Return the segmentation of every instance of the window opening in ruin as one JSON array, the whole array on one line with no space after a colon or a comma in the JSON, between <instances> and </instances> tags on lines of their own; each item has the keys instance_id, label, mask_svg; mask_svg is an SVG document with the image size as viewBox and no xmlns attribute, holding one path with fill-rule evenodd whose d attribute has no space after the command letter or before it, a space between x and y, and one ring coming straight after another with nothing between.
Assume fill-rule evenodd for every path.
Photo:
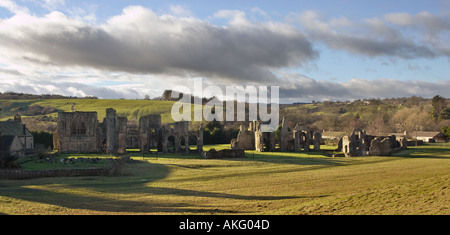
<instances>
[{"instance_id":1,"label":"window opening in ruin","mask_svg":"<svg viewBox=\"0 0 450 235\"><path fill-rule=\"evenodd\" d=\"M269 141L265 138L263 138L263 139L262 143L263 141L263 146L262 147L263 151L269 151L269 146L270 142L267 142Z\"/></svg>"},{"instance_id":2,"label":"window opening in ruin","mask_svg":"<svg viewBox=\"0 0 450 235\"><path fill-rule=\"evenodd\" d=\"M84 120L80 120L79 118L75 118L72 120L71 127L71 134L86 134L86 122L85 124Z\"/></svg>"},{"instance_id":3,"label":"window opening in ruin","mask_svg":"<svg viewBox=\"0 0 450 235\"><path fill-rule=\"evenodd\" d=\"M186 148L185 149L186 144L184 136L180 137L180 142L179 140L180 144L180 150L182 150L184 152Z\"/></svg>"},{"instance_id":4,"label":"window opening in ruin","mask_svg":"<svg viewBox=\"0 0 450 235\"><path fill-rule=\"evenodd\" d=\"M100 146L100 150L104 153L106 153L106 139L105 139L101 142Z\"/></svg>"},{"instance_id":5,"label":"window opening in ruin","mask_svg":"<svg viewBox=\"0 0 450 235\"><path fill-rule=\"evenodd\" d=\"M168 152L173 152L171 153L175 152L175 137L173 136L169 136L167 140L168 140L167 147Z\"/></svg>"},{"instance_id":6,"label":"window opening in ruin","mask_svg":"<svg viewBox=\"0 0 450 235\"><path fill-rule=\"evenodd\" d=\"M138 138L133 136L134 137L128 137L126 140L127 149L139 149L139 140Z\"/></svg>"},{"instance_id":7,"label":"window opening in ruin","mask_svg":"<svg viewBox=\"0 0 450 235\"><path fill-rule=\"evenodd\" d=\"M162 139L160 131L159 132L156 128L152 128L151 130L150 128L150 132L148 135L148 143L149 151L152 152L161 152L163 151L162 144Z\"/></svg>"},{"instance_id":8,"label":"window opening in ruin","mask_svg":"<svg viewBox=\"0 0 450 235\"><path fill-rule=\"evenodd\" d=\"M192 150L197 150L198 140L199 139L195 136L193 135L190 135L188 140L189 142L189 149Z\"/></svg>"}]
</instances>

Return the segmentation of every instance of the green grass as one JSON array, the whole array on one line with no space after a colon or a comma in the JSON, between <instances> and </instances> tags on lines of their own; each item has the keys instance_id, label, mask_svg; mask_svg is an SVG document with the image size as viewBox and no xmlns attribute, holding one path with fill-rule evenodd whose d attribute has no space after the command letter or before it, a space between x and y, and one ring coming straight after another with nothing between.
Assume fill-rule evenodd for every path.
<instances>
[{"instance_id":1,"label":"green grass","mask_svg":"<svg viewBox=\"0 0 450 235\"><path fill-rule=\"evenodd\" d=\"M96 177L46 178L27 180L0 180L0 214L450 214L450 144L433 144L424 146L414 147L391 156L377 157L331 158L318 153L261 153L247 150L245 159L206 160L196 155L162 154L152 154L142 155L136 152L132 153L133 161L125 165L120 174L112 177L100 176ZM228 147L228 145L204 146L219 149Z\"/></svg>"},{"instance_id":2,"label":"green grass","mask_svg":"<svg viewBox=\"0 0 450 235\"><path fill-rule=\"evenodd\" d=\"M96 154L59 154L53 157L51 162L47 157L39 157L38 153L35 155L20 159L16 162L21 165L21 169L26 170L64 169L82 169L99 168L103 168L112 163L112 160L118 157ZM76 159L76 161L68 161L71 159ZM92 159L97 159L99 160L95 161Z\"/></svg>"},{"instance_id":3,"label":"green grass","mask_svg":"<svg viewBox=\"0 0 450 235\"><path fill-rule=\"evenodd\" d=\"M141 100L136 100L100 99L45 99L43 100L0 100L0 107L2 108L1 119L5 120L13 117L18 110L26 110L26 108L32 105L39 105L43 107L51 106L55 108L59 111L70 112L73 104L76 102L75 111L96 111L98 114L98 118L101 122L106 115L106 108L114 108L119 116L124 116L129 119L135 119L137 120L142 116L150 114L161 114L162 122L173 122L171 115L171 109L174 101ZM47 115L49 116L57 116L57 112Z\"/></svg>"}]
</instances>

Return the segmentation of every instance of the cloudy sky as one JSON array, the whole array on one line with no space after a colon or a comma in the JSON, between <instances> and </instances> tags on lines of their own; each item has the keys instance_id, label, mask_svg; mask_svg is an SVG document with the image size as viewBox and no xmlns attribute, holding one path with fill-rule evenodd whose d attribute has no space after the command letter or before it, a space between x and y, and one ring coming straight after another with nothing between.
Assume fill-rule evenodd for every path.
<instances>
[{"instance_id":1,"label":"cloudy sky","mask_svg":"<svg viewBox=\"0 0 450 235\"><path fill-rule=\"evenodd\" d=\"M0 0L0 92L11 91L38 94L57 94L77 96L96 96L100 98L118 98L141 99L148 95L153 98L178 85L190 86L195 78L203 78L204 85L255 85L280 86L280 102L309 102L313 100L350 100L364 98L408 97L413 95L427 97L438 95L450 98L450 0L423 1L395 0L362 1L358 0L272 1L222 1L200 0L176 1L136 1Z\"/></svg>"}]
</instances>

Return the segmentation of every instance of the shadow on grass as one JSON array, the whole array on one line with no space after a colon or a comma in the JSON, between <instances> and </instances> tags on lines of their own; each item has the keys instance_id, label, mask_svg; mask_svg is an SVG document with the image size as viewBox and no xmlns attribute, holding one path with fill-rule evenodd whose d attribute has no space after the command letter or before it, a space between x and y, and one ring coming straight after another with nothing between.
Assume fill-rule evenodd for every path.
<instances>
[{"instance_id":1,"label":"shadow on grass","mask_svg":"<svg viewBox=\"0 0 450 235\"><path fill-rule=\"evenodd\" d=\"M126 165L122 175L110 177L100 177L48 178L41 179L12 181L8 180L2 181L0 185L0 196L74 209L86 210L86 213L97 213L101 212L108 213L175 213L208 214L216 213L231 214L243 213L237 210L226 210L226 204L222 209L193 203L196 197L252 201L274 200L286 200L300 198L315 198L324 196L281 196L259 195L247 195L211 192L188 189L149 186L148 183L164 179L170 175L170 169L168 165L152 163L145 161L134 160ZM280 156L263 153L257 153L251 154L244 159L225 159L237 161L259 161L283 164L310 165L310 167L298 168L280 168L238 173L238 177L259 175L264 176L273 173L284 173L296 171L311 170L343 165L338 158L329 158L318 152L308 152L310 153L290 156L288 152ZM450 159L449 147L439 147L427 146L411 148L397 153L390 157L384 157L376 161L359 161L351 164L369 164L381 161L397 160L401 157L416 158L427 158ZM175 154L165 156L159 154L159 158L191 158L202 159L197 155L181 156ZM202 176L183 179L167 180L172 182L183 181L206 180ZM214 175L207 179L236 177L236 172L228 174ZM163 196L180 197L181 202L168 201L161 202ZM144 155L142 159L146 160L157 157L155 155ZM46 214L52 212L38 211L35 213ZM135 199L129 199L129 196L138 195ZM217 161L215 160L205 160L205 166L207 161ZM88 193L79 193L82 192L87 189ZM191 199L181 197L192 197Z\"/></svg>"},{"instance_id":2,"label":"shadow on grass","mask_svg":"<svg viewBox=\"0 0 450 235\"><path fill-rule=\"evenodd\" d=\"M321 151L299 152L265 152L249 151L245 150L245 158L234 158L212 159L208 159L204 161L218 161L222 160L241 161L255 161L279 164L311 165L322 165L337 166L342 165L339 158L332 158L328 157L332 151ZM142 154L135 152L130 152L132 157L136 159L149 160L156 160L161 158L176 159L204 159L200 154L195 154L193 153L189 154L167 153L154 153Z\"/></svg>"},{"instance_id":3,"label":"shadow on grass","mask_svg":"<svg viewBox=\"0 0 450 235\"><path fill-rule=\"evenodd\" d=\"M168 167L162 164L154 164L140 161L128 164L128 168L124 175L111 177L85 177L63 178L45 178L31 180L11 181L4 181L0 186L0 196L74 209L86 210L95 213L103 212L114 213L180 213L203 214L223 213L232 214L242 213L239 211L222 209L193 203L173 202L161 202L161 200L153 200L152 196L160 198L166 196L193 197L202 197L224 199L247 200L278 200L300 198L291 196L268 196L264 195L252 196L202 191L187 189L148 186L147 183L165 178L169 175L170 171ZM128 195L142 195L143 199L136 197L136 200L126 199ZM77 191L88 189L88 193L77 193ZM44 214L53 212L38 211L35 213ZM184 201L193 201L196 199L188 199L186 197ZM120 195L125 195L122 199Z\"/></svg>"},{"instance_id":4,"label":"shadow on grass","mask_svg":"<svg viewBox=\"0 0 450 235\"><path fill-rule=\"evenodd\" d=\"M408 147L408 149L393 154L391 155L395 157L412 158L419 158L440 159L449 159L450 161L450 143L449 145L437 144L426 144L428 145L424 145L415 147Z\"/></svg>"},{"instance_id":5,"label":"shadow on grass","mask_svg":"<svg viewBox=\"0 0 450 235\"><path fill-rule=\"evenodd\" d=\"M218 209L202 208L198 205L195 206L181 203L165 203L146 201L145 202L139 201L105 198L93 196L71 194L38 189L27 189L15 194L3 193L2 189L0 195L28 201L41 203L73 209L77 209L93 211L92 213L101 212L124 213L206 213L238 213L233 211L223 211ZM40 211L35 213L44 214L50 213L45 211ZM86 214L90 214L88 211Z\"/></svg>"}]
</instances>

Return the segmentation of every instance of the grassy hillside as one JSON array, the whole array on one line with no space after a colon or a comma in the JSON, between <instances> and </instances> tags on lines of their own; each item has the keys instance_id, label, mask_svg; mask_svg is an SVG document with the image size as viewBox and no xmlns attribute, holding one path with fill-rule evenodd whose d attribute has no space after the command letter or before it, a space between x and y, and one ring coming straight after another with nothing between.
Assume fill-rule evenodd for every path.
<instances>
[{"instance_id":1,"label":"grassy hillside","mask_svg":"<svg viewBox=\"0 0 450 235\"><path fill-rule=\"evenodd\" d=\"M0 180L0 214L229 214L418 214L450 214L450 175L450 145L433 144L419 147L412 147L393 156L377 157L332 158L316 153L261 153L248 151L245 159L206 160L196 155L163 154L143 156L139 154L133 156L134 161L125 165L121 175L110 177L45 178L29 180ZM228 146L207 146L221 149Z\"/></svg>"},{"instance_id":2,"label":"grassy hillside","mask_svg":"<svg viewBox=\"0 0 450 235\"><path fill-rule=\"evenodd\" d=\"M427 131L439 131L442 126L450 125L450 105L447 105L450 101L443 99L444 106L439 109L440 114L434 120L431 114L437 110L433 105L432 100L418 97L409 98L358 100L350 102L316 102L309 104L292 104L280 106L280 117L287 118L289 127L293 128L298 122L313 129L332 131L350 131L356 128L365 129L369 134L382 135L387 133L422 130ZM142 116L149 114L161 114L162 122L173 122L170 113L174 101L144 100L106 99L40 99L26 100L11 99L7 100L0 100L0 120L12 119L16 113L22 115L29 129L38 131L42 130L51 132L54 127L58 111L71 111L72 104L76 102L75 111L98 111L99 122L103 120L106 108L115 108L119 116L126 116L129 120L134 119L138 120ZM237 129L240 123L236 122L226 122L226 127Z\"/></svg>"},{"instance_id":3,"label":"grassy hillside","mask_svg":"<svg viewBox=\"0 0 450 235\"><path fill-rule=\"evenodd\" d=\"M163 119L169 121L171 108L174 102L172 101L137 100L103 99L49 99L45 100L0 100L0 106L2 109L1 119L13 117L16 112L18 112L26 115L26 111L30 106L37 105L45 108L49 106L54 108L58 111L70 112L73 103L76 103L75 107L75 111L97 111L99 120L102 120L105 116L105 110L108 108L112 108L116 109L118 115L125 116L129 119L139 119L139 117L150 114L161 114ZM48 114L51 115L56 115L56 112Z\"/></svg>"},{"instance_id":4,"label":"grassy hillside","mask_svg":"<svg viewBox=\"0 0 450 235\"><path fill-rule=\"evenodd\" d=\"M35 131L43 130L46 131L52 131L56 123L57 112L70 112L74 102L75 104L74 111L97 111L100 123L105 116L107 108L114 108L119 116L125 116L129 120L133 119L137 120L142 116L150 114L160 114L163 122L173 122L170 112L174 101L139 100L103 99L45 99L41 100L0 100L0 120L5 120L12 119L16 113L20 114L30 130Z\"/></svg>"}]
</instances>

